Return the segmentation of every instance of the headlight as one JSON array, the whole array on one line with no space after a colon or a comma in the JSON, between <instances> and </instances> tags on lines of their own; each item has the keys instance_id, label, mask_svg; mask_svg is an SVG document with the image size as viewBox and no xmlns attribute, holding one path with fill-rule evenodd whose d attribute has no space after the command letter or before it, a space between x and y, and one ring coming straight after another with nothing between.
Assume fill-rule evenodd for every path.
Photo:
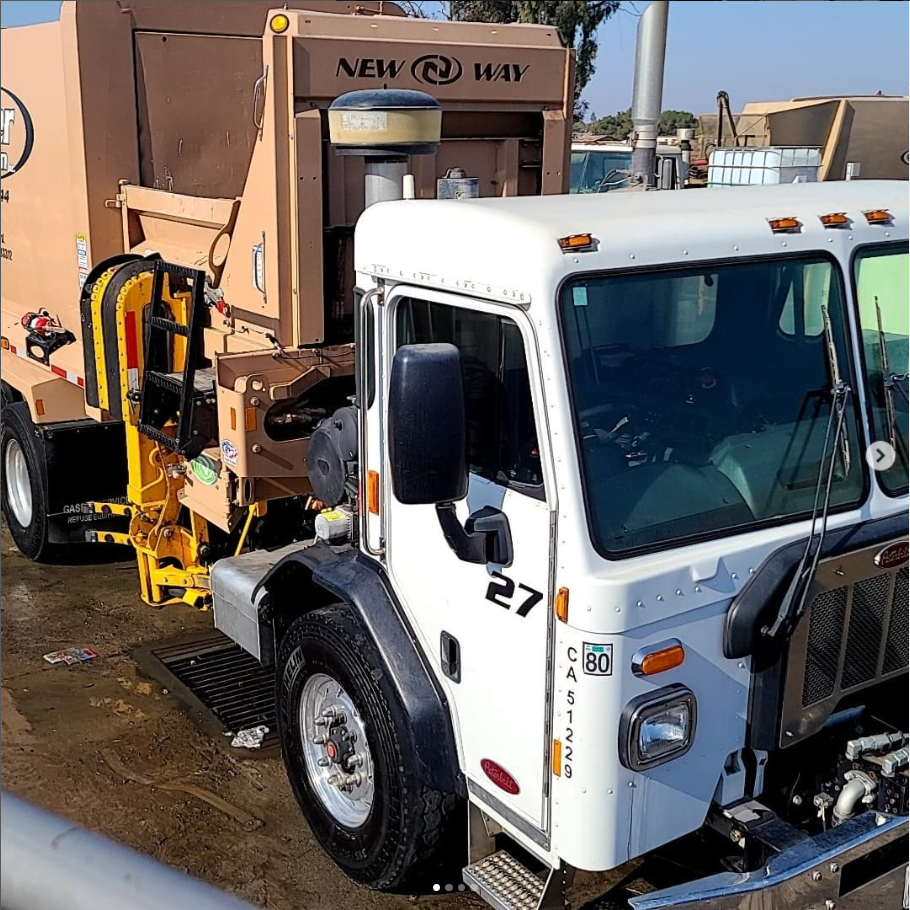
<instances>
[{"instance_id":1,"label":"headlight","mask_svg":"<svg viewBox=\"0 0 910 910\"><path fill-rule=\"evenodd\" d=\"M624 711L620 726L620 757L623 765L631 770L644 770L685 754L691 746L694 739L696 720L696 701L693 693L682 685L674 685L639 697L630 702Z\"/></svg>"}]
</instances>

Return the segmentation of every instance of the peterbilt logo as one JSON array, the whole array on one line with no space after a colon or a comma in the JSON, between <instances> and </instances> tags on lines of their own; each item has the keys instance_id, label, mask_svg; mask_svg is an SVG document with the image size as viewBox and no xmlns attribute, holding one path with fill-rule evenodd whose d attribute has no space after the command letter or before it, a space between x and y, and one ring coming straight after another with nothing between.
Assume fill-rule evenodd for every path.
<instances>
[{"instance_id":1,"label":"peterbilt logo","mask_svg":"<svg viewBox=\"0 0 910 910\"><path fill-rule=\"evenodd\" d=\"M875 565L881 568L889 569L902 565L907 562L910 555L910 542L906 541L900 541L886 546L875 555L874 560Z\"/></svg>"},{"instance_id":2,"label":"peterbilt logo","mask_svg":"<svg viewBox=\"0 0 910 910\"><path fill-rule=\"evenodd\" d=\"M397 81L402 74L409 74L416 82L433 86L447 86L460 80L466 75L465 67L457 57L438 54L420 56L409 63L407 59L360 57L355 58L341 57L337 61L335 77L378 80L387 83ZM474 62L468 71L476 83L521 83L531 64L508 63Z\"/></svg>"},{"instance_id":3,"label":"peterbilt logo","mask_svg":"<svg viewBox=\"0 0 910 910\"><path fill-rule=\"evenodd\" d=\"M5 88L1 88L3 104L0 114L0 167L3 179L21 170L31 154L34 142L34 129L31 117L23 102L13 93Z\"/></svg>"}]
</instances>

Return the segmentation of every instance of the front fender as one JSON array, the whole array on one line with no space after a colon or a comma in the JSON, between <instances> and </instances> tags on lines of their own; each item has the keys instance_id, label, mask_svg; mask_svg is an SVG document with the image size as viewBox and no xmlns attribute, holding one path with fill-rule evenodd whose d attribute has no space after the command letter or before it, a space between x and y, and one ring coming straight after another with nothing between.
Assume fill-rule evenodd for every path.
<instances>
[{"instance_id":1,"label":"front fender","mask_svg":"<svg viewBox=\"0 0 910 910\"><path fill-rule=\"evenodd\" d=\"M301 569L309 575L311 585L331 595L330 600L345 602L356 614L374 643L397 698L409 717L410 744L424 784L434 789L466 796L466 786L458 764L458 755L451 716L445 695L439 686L381 566L352 549L340 550L319 543L289 552L268 571L253 591L252 599L255 603L263 587L270 596L259 601L272 617L276 635L280 634L280 617L293 618L328 601L325 596L309 597L299 586ZM293 590L285 584L288 577L296 578ZM301 594L292 599L292 590Z\"/></svg>"}]
</instances>

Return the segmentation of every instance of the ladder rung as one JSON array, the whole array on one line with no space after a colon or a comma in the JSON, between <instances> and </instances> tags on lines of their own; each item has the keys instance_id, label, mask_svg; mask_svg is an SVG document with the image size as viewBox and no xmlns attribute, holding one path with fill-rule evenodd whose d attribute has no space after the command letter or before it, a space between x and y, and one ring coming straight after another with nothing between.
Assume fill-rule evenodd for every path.
<instances>
[{"instance_id":1,"label":"ladder rung","mask_svg":"<svg viewBox=\"0 0 910 910\"><path fill-rule=\"evenodd\" d=\"M163 260L157 260L155 264L156 271L162 272L170 276L183 278L188 280L205 282L205 270L195 269L170 263Z\"/></svg>"},{"instance_id":2,"label":"ladder rung","mask_svg":"<svg viewBox=\"0 0 910 910\"><path fill-rule=\"evenodd\" d=\"M183 386L182 378L176 377L172 374L166 374L153 371L149 371L145 374L144 381L147 384L163 388L177 395L181 395Z\"/></svg>"},{"instance_id":3,"label":"ladder rung","mask_svg":"<svg viewBox=\"0 0 910 910\"><path fill-rule=\"evenodd\" d=\"M150 317L149 322L151 326L171 333L180 335L189 338L190 330L188 326L162 317Z\"/></svg>"}]
</instances>

